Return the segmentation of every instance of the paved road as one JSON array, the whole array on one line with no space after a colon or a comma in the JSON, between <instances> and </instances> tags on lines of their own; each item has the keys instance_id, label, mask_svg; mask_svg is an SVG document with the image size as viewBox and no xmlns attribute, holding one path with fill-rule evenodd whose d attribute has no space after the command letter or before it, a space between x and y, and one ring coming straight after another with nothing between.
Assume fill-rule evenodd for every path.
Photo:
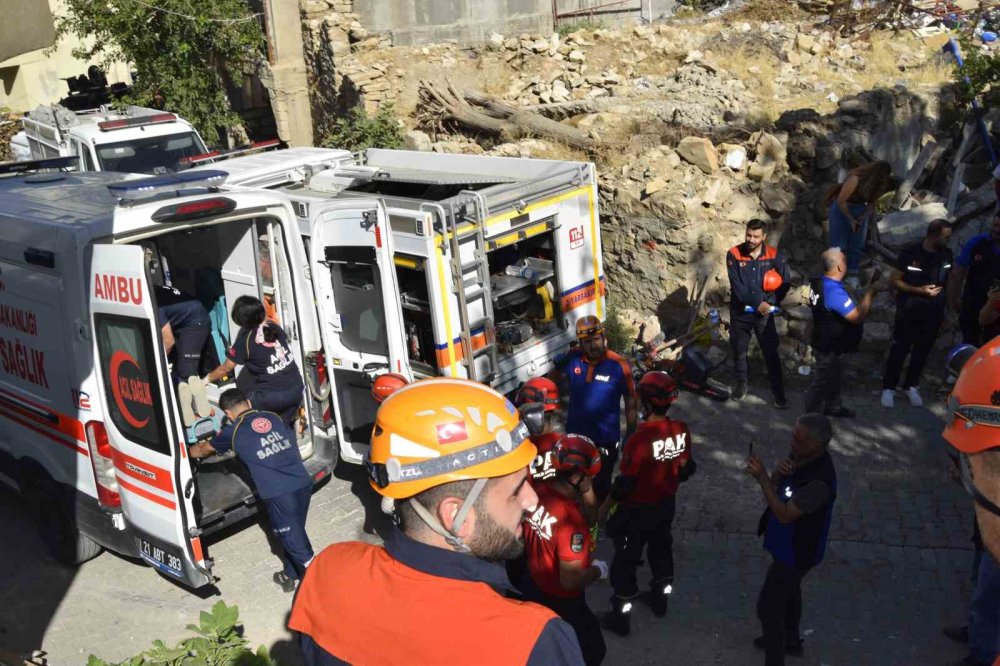
<instances>
[{"instance_id":1,"label":"paved road","mask_svg":"<svg viewBox=\"0 0 1000 666\"><path fill-rule=\"evenodd\" d=\"M961 650L939 634L941 625L962 620L969 591L971 505L958 487L947 481L940 429L942 408L881 410L873 393L853 396L849 403L866 408L857 421L839 424L834 450L841 484L827 560L806 578L803 629L806 635L806 657L790 664L945 664L962 656ZM0 494L0 520L6 536L0 543L0 647L19 650L42 646L52 664L82 664L90 652L114 661L141 651L158 637L171 642L185 635L184 627L220 598L238 605L250 641L268 646L282 664L296 663L284 625L291 597L281 593L269 578L278 565L259 526L252 524L209 546L216 561L220 596L201 598L165 581L141 565L107 553L71 572L44 558L42 548L17 499ZM754 533L763 504L757 487L741 472L748 436L756 436L759 451L770 467L786 453L794 413L801 408L801 395L792 395L792 410L779 413L755 399L720 405L685 395L676 411L692 425L700 472L681 489L675 526L677 581L669 616L660 621L638 604L630 639L608 636L609 664L757 664L763 659L748 643L759 632L753 608L767 560ZM344 469L315 495L308 526L316 547L348 539L378 540L376 529L384 525L357 469ZM605 610L610 590L600 583L587 593L594 609ZM601 541L599 555L610 559L609 543ZM373 507L366 511L359 496Z\"/></svg>"}]
</instances>

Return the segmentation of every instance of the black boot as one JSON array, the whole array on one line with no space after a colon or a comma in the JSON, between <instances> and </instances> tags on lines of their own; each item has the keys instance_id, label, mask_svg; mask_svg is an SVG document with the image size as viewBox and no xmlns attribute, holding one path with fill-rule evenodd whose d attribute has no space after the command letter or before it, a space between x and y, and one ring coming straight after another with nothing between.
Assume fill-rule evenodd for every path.
<instances>
[{"instance_id":1,"label":"black boot","mask_svg":"<svg viewBox=\"0 0 1000 666\"><path fill-rule=\"evenodd\" d=\"M632 607L634 598L627 599L615 595L611 596L612 610L604 615L601 622L602 626L621 636L628 636L630 633L630 620Z\"/></svg>"},{"instance_id":2,"label":"black boot","mask_svg":"<svg viewBox=\"0 0 1000 666\"><path fill-rule=\"evenodd\" d=\"M736 401L744 399L748 392L748 385L746 381L738 380L731 393L731 398Z\"/></svg>"},{"instance_id":3,"label":"black boot","mask_svg":"<svg viewBox=\"0 0 1000 666\"><path fill-rule=\"evenodd\" d=\"M669 597L672 592L673 586L673 578L669 577L651 582L651 591L650 606L655 616L662 617L667 614Z\"/></svg>"}]
</instances>

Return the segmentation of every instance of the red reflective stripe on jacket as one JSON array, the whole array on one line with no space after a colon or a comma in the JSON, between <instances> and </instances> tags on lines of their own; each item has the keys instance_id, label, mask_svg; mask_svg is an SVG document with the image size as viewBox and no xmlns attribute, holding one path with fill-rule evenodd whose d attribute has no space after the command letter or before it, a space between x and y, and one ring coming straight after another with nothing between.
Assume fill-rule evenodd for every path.
<instances>
[{"instance_id":1,"label":"red reflective stripe on jacket","mask_svg":"<svg viewBox=\"0 0 1000 666\"><path fill-rule=\"evenodd\" d=\"M526 663L546 624L557 616L543 606L504 598L485 583L432 576L399 563L382 548L356 541L331 545L313 560L297 593L288 627L311 637L324 651L348 663L392 665L473 663L484 666L501 666Z\"/></svg>"}]
</instances>

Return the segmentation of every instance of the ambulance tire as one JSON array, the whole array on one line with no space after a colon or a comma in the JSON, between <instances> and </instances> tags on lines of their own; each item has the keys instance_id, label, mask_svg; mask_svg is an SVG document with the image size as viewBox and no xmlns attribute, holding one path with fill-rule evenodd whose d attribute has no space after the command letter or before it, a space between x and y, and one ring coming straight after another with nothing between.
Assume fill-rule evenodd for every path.
<instances>
[{"instance_id":1,"label":"ambulance tire","mask_svg":"<svg viewBox=\"0 0 1000 666\"><path fill-rule=\"evenodd\" d=\"M29 495L29 500L33 504L41 538L55 559L62 564L70 567L77 566L94 558L101 553L102 547L80 532L71 505L65 498L66 493L59 492L59 485L52 481L46 480L37 485Z\"/></svg>"}]
</instances>

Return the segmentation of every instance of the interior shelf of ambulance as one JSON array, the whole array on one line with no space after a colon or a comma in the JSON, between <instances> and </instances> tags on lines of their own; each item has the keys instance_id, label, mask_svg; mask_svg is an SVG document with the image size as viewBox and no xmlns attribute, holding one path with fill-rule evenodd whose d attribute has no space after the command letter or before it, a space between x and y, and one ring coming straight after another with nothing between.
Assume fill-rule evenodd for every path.
<instances>
[{"instance_id":1,"label":"interior shelf of ambulance","mask_svg":"<svg viewBox=\"0 0 1000 666\"><path fill-rule=\"evenodd\" d=\"M279 290L272 281L271 261L284 261L279 252L271 254L268 232L281 229L265 219L250 219L171 232L137 242L145 248L153 284L166 284L196 297L208 311L211 323L211 333L202 353L199 376L203 376L218 366L239 331L229 317L231 305L241 295L257 296L280 313ZM190 458L197 492L193 496L198 525L205 533L219 529L253 513L256 504L254 486L244 465L233 457L216 455L198 462ZM212 434L223 425L224 416L218 405L219 394L237 383L234 377L218 385L206 384L206 393L211 409L209 414L194 414L193 420L180 409L188 445L201 437ZM299 434L299 448L308 469L313 450L312 438Z\"/></svg>"},{"instance_id":2,"label":"interior shelf of ambulance","mask_svg":"<svg viewBox=\"0 0 1000 666\"><path fill-rule=\"evenodd\" d=\"M538 235L488 251L486 256L494 309L494 336L501 354L512 354L561 331L559 301L560 286L554 270L555 258L553 232L549 230ZM419 375L438 375L439 367L425 265L419 258L397 255L396 267L409 357L412 366ZM482 335L484 331L472 330L473 336Z\"/></svg>"}]
</instances>

